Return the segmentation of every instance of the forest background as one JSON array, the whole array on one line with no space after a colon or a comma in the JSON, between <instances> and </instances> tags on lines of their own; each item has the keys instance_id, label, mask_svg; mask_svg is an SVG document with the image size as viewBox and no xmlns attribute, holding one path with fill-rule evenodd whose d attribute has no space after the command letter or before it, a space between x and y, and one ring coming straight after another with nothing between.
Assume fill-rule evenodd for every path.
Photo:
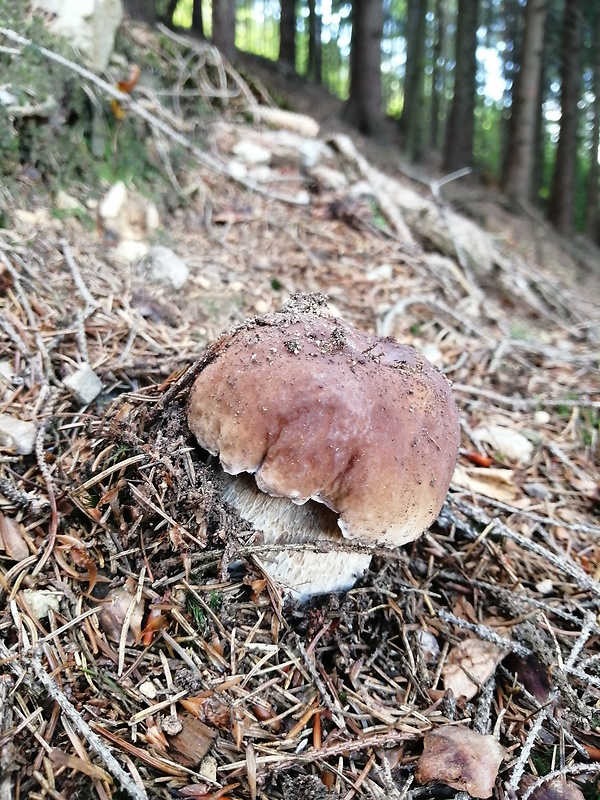
<instances>
[{"instance_id":1,"label":"forest background","mask_svg":"<svg viewBox=\"0 0 600 800\"><path fill-rule=\"evenodd\" d=\"M270 60L289 75L296 72L345 101L344 116L364 133L379 136L385 116L395 117L401 150L410 161L440 164L446 174L472 167L488 183L503 190L514 204L538 207L561 234L571 235L577 230L598 241L598 152L600 141L600 50L594 45L600 38L600 4L591 0L355 0L178 0L126 0L125 7L132 16L184 28L211 39L232 62L239 50L254 53Z\"/></svg>"}]
</instances>

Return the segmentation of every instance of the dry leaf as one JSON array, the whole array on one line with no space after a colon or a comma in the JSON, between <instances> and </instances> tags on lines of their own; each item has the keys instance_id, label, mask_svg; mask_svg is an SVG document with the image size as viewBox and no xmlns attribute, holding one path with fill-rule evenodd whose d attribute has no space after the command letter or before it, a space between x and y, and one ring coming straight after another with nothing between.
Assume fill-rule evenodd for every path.
<instances>
[{"instance_id":1,"label":"dry leaf","mask_svg":"<svg viewBox=\"0 0 600 800\"><path fill-rule=\"evenodd\" d=\"M514 482L514 470L468 467L458 464L451 479L453 483L471 492L504 502L511 503L515 501L519 495Z\"/></svg>"},{"instance_id":2,"label":"dry leaf","mask_svg":"<svg viewBox=\"0 0 600 800\"><path fill-rule=\"evenodd\" d=\"M518 463L525 463L530 461L533 451L533 444L520 432L511 428L499 425L487 424L479 427L474 431L474 435L481 441L489 445L497 452L511 461Z\"/></svg>"},{"instance_id":3,"label":"dry leaf","mask_svg":"<svg viewBox=\"0 0 600 800\"><path fill-rule=\"evenodd\" d=\"M123 587L114 588L109 591L103 601L103 606L99 616L99 624L111 641L119 642L124 623L128 620L128 628L126 641L127 645L132 645L140 641L141 635L141 629L144 612L144 606L143 601L136 602L135 583L129 579Z\"/></svg>"},{"instance_id":4,"label":"dry leaf","mask_svg":"<svg viewBox=\"0 0 600 800\"><path fill-rule=\"evenodd\" d=\"M450 689L457 698L463 696L468 700L472 699L478 692L480 688L494 673L497 666L506 655L506 651L502 650L493 643L470 637L451 650L442 672L443 683L446 690Z\"/></svg>"},{"instance_id":5,"label":"dry leaf","mask_svg":"<svg viewBox=\"0 0 600 800\"><path fill-rule=\"evenodd\" d=\"M548 698L550 691L550 682L547 669L535 656L520 657L515 654L511 653L506 660L505 665L508 670L515 673L517 678L527 691L531 694L541 703L545 703Z\"/></svg>"},{"instance_id":6,"label":"dry leaf","mask_svg":"<svg viewBox=\"0 0 600 800\"><path fill-rule=\"evenodd\" d=\"M463 726L445 725L424 735L424 750L417 764L416 777L419 783L441 782L455 789L466 791L474 798L487 798L492 796L494 786L501 762L507 755L506 751L493 736L480 734Z\"/></svg>"},{"instance_id":7,"label":"dry leaf","mask_svg":"<svg viewBox=\"0 0 600 800\"><path fill-rule=\"evenodd\" d=\"M22 561L30 555L30 551L27 542L27 536L24 526L10 517L6 516L0 512L0 551L4 551L9 559L16 561Z\"/></svg>"},{"instance_id":8,"label":"dry leaf","mask_svg":"<svg viewBox=\"0 0 600 800\"><path fill-rule=\"evenodd\" d=\"M558 777L544 784L535 790L530 796L531 800L585 800L584 794L581 791L574 783L565 781L562 777ZM526 790L526 785L521 788Z\"/></svg>"}]
</instances>

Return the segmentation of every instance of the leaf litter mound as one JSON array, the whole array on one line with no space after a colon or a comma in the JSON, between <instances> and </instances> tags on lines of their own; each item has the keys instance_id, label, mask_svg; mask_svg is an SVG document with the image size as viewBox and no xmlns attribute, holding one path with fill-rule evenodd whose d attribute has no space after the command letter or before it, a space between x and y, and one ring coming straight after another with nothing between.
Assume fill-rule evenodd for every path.
<instances>
[{"instance_id":1,"label":"leaf litter mound","mask_svg":"<svg viewBox=\"0 0 600 800\"><path fill-rule=\"evenodd\" d=\"M3 445L0 467L0 797L266 798L270 799L480 797L509 798L596 797L600 755L599 578L599 333L593 284L580 293L576 264L548 241L533 256L489 236L497 255L493 270L482 273L464 256L455 219L444 241L457 249L440 254L436 239L395 208L373 168L345 146L330 150L328 168L346 176L346 183L316 178L286 156L274 162L259 191L222 176L206 158L167 175L188 200L162 219L162 236L191 269L181 291L157 286L139 266L116 261L113 234L43 212L15 215L15 227L0 234L2 415L33 424L23 454ZM264 572L251 530L220 498L219 480L188 432L184 404L194 366L221 331L253 315L277 309L295 293L323 292L334 311L359 326L419 347L453 382L462 422L462 449L454 481L436 525L411 546L397 551L379 550L366 577L345 594L319 597L302 607L289 603ZM273 130L242 121L234 101L208 128L215 164L228 165L234 143L248 139L273 148ZM85 405L69 388L69 377L84 371L102 381L101 394ZM453 218L434 186L439 226ZM427 758L433 734L453 750ZM305 202L282 203L282 193L298 201L298 189L309 190ZM365 179L370 192L352 192ZM397 234L406 223L410 242Z\"/></svg>"}]
</instances>

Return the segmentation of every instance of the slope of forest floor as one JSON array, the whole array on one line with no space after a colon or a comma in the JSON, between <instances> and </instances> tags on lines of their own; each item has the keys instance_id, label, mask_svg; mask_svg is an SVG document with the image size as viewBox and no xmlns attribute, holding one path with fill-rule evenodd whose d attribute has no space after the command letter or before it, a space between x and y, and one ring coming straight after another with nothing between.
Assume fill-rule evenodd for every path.
<instances>
[{"instance_id":1,"label":"slope of forest floor","mask_svg":"<svg viewBox=\"0 0 600 800\"><path fill-rule=\"evenodd\" d=\"M195 96L213 108L204 118L190 102L190 84L177 84L167 116L155 81L138 88L144 103L112 107L101 83L89 87L95 103L124 120L110 144L116 159L129 122L145 132L139 141L154 163L153 203L148 201L148 179L130 180L112 217L105 202L113 182L73 181L48 195L31 164L23 164L17 179L2 186L3 227L0 231L0 418L28 422L18 452L3 444L0 453L0 798L170 798L294 800L475 797L589 800L600 798L600 621L600 313L597 260L583 246L562 242L533 216L514 216L472 183L456 202L471 211L468 223L439 195L433 176L410 183L390 146L355 152L343 137L330 144L306 134L311 121L293 117L258 123L252 90L204 45L170 44L140 28L131 28L129 54L144 51L157 71L184 68L197 82ZM463 428L460 458L444 508L433 528L406 549L377 551L367 576L345 594L318 597L303 607L287 601L265 576L250 530L220 497L218 476L205 465L187 429L185 372L225 328L279 308L295 293L327 294L332 312L368 331L393 336L420 349L452 382ZM170 248L186 263L190 274L179 290L155 282L143 251L154 244ZM102 383L96 398L84 403L72 376ZM140 258L126 259L122 243L139 248Z\"/></svg>"}]
</instances>

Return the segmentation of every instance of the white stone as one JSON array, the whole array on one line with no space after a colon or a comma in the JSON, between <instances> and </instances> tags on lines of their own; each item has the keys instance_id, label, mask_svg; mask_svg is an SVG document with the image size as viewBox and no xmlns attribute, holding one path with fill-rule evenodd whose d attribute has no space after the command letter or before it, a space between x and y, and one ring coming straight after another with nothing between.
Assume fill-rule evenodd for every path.
<instances>
[{"instance_id":1,"label":"white stone","mask_svg":"<svg viewBox=\"0 0 600 800\"><path fill-rule=\"evenodd\" d=\"M215 756L208 755L202 760L199 771L199 774L213 783L216 783L217 779L217 762Z\"/></svg>"},{"instance_id":2,"label":"white stone","mask_svg":"<svg viewBox=\"0 0 600 800\"><path fill-rule=\"evenodd\" d=\"M60 601L63 596L63 594L55 590L37 589L23 589L22 593L26 602L34 617L39 620L48 617L50 609L58 613L60 606Z\"/></svg>"},{"instance_id":3,"label":"white stone","mask_svg":"<svg viewBox=\"0 0 600 800\"><path fill-rule=\"evenodd\" d=\"M187 281L189 276L189 270L185 262L173 251L169 248L164 246L155 246L150 251L144 267L145 274L150 281L171 286L177 290L181 289Z\"/></svg>"},{"instance_id":4,"label":"white stone","mask_svg":"<svg viewBox=\"0 0 600 800\"><path fill-rule=\"evenodd\" d=\"M247 177L248 172L246 166L236 159L230 159L227 164L227 173L232 179L237 180L242 180Z\"/></svg>"},{"instance_id":5,"label":"white stone","mask_svg":"<svg viewBox=\"0 0 600 800\"><path fill-rule=\"evenodd\" d=\"M268 164L271 160L272 155L270 150L249 140L240 140L232 149L233 154L241 161L251 165Z\"/></svg>"},{"instance_id":6,"label":"white stone","mask_svg":"<svg viewBox=\"0 0 600 800\"><path fill-rule=\"evenodd\" d=\"M146 209L145 219L146 227L149 232L154 232L159 228L160 224L160 218L157 206L153 201L148 201Z\"/></svg>"},{"instance_id":7,"label":"white stone","mask_svg":"<svg viewBox=\"0 0 600 800\"><path fill-rule=\"evenodd\" d=\"M544 410L539 410L534 413L534 420L537 424L544 425L548 424L551 420L551 416L550 413Z\"/></svg>"},{"instance_id":8,"label":"white stone","mask_svg":"<svg viewBox=\"0 0 600 800\"><path fill-rule=\"evenodd\" d=\"M0 104L5 106L9 106L17 103L17 98L7 91L5 87L0 87Z\"/></svg>"},{"instance_id":9,"label":"white stone","mask_svg":"<svg viewBox=\"0 0 600 800\"><path fill-rule=\"evenodd\" d=\"M113 251L112 255L115 261L126 265L138 262L147 256L149 252L149 246L144 242L136 240L124 239L119 244Z\"/></svg>"},{"instance_id":10,"label":"white stone","mask_svg":"<svg viewBox=\"0 0 600 800\"><path fill-rule=\"evenodd\" d=\"M78 49L94 69L103 70L107 68L114 43L115 35L123 16L122 0L34 0L33 5L55 15L50 27L57 34L66 38L74 48Z\"/></svg>"},{"instance_id":11,"label":"white stone","mask_svg":"<svg viewBox=\"0 0 600 800\"><path fill-rule=\"evenodd\" d=\"M55 200L55 205L57 209L68 211L84 211L85 209L82 203L80 203L77 199L61 189L57 193Z\"/></svg>"},{"instance_id":12,"label":"white stone","mask_svg":"<svg viewBox=\"0 0 600 800\"><path fill-rule=\"evenodd\" d=\"M124 181L119 181L110 188L101 201L98 211L100 217L104 220L112 220L118 217L123 208L127 198L127 191Z\"/></svg>"},{"instance_id":13,"label":"white stone","mask_svg":"<svg viewBox=\"0 0 600 800\"><path fill-rule=\"evenodd\" d=\"M543 595L550 594L554 589L554 585L551 579L544 579L537 583L535 587L538 592Z\"/></svg>"},{"instance_id":14,"label":"white stone","mask_svg":"<svg viewBox=\"0 0 600 800\"><path fill-rule=\"evenodd\" d=\"M388 263L384 263L368 271L366 276L369 281L377 281L381 280L383 281L392 280L394 274L392 265Z\"/></svg>"},{"instance_id":15,"label":"white stone","mask_svg":"<svg viewBox=\"0 0 600 800\"><path fill-rule=\"evenodd\" d=\"M100 379L88 364L83 364L74 373L66 378L63 382L66 387L70 390L81 405L86 405L93 401L102 390L103 386Z\"/></svg>"},{"instance_id":16,"label":"white stone","mask_svg":"<svg viewBox=\"0 0 600 800\"><path fill-rule=\"evenodd\" d=\"M7 414L0 414L0 448L4 448L9 449L20 455L28 455L32 453L34 449L37 432L37 427L35 423L30 421L24 421Z\"/></svg>"},{"instance_id":17,"label":"white stone","mask_svg":"<svg viewBox=\"0 0 600 800\"><path fill-rule=\"evenodd\" d=\"M139 690L141 694L145 697L150 700L154 700L157 695L157 690L154 684L150 680L146 680L139 686Z\"/></svg>"}]
</instances>

